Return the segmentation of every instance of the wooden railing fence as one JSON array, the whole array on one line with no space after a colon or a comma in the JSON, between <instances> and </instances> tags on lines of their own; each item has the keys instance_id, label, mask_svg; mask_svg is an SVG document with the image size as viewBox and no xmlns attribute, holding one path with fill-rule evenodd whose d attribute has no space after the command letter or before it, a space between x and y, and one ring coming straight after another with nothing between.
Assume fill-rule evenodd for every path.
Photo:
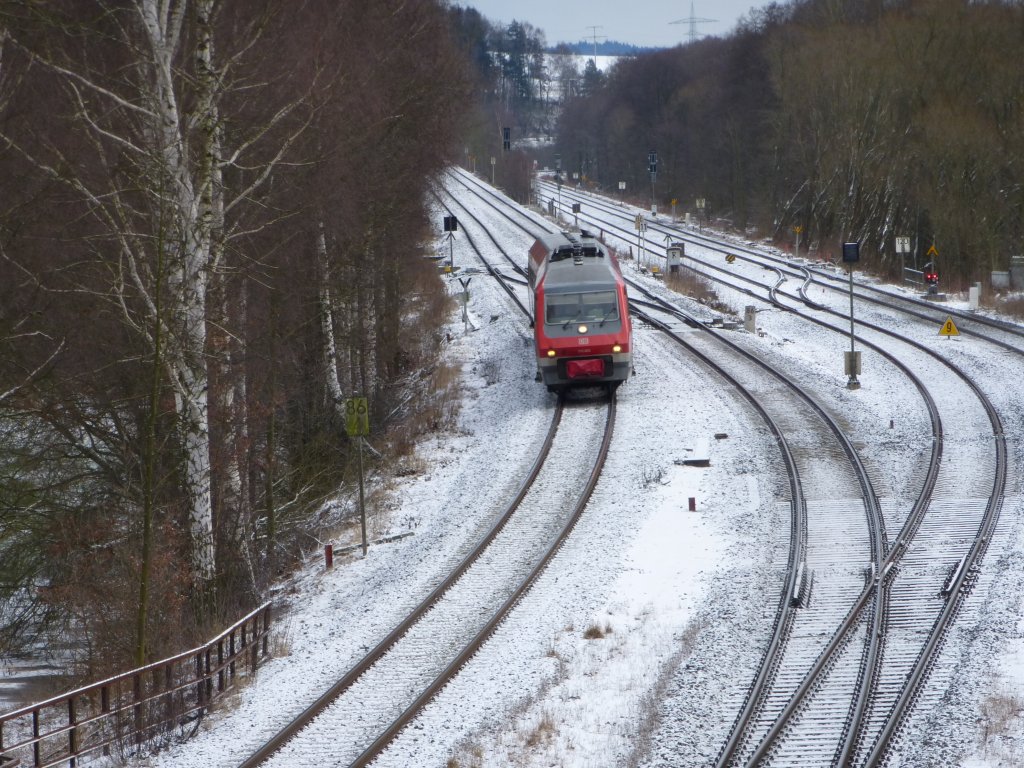
<instances>
[{"instance_id":1,"label":"wooden railing fence","mask_svg":"<svg viewBox=\"0 0 1024 768\"><path fill-rule=\"evenodd\" d=\"M268 654L271 602L261 606L203 646L178 655L1 715L0 720L0 768L48 768L64 764L76 768L88 757L130 752L152 739L200 717L213 702L234 685L236 675L251 674Z\"/></svg>"}]
</instances>

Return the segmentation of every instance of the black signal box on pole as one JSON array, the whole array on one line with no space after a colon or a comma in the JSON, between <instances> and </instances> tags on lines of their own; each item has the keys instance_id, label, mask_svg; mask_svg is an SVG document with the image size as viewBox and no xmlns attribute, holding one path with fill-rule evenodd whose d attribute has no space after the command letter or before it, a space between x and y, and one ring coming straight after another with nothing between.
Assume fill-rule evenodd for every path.
<instances>
[{"instance_id":1,"label":"black signal box on pole","mask_svg":"<svg viewBox=\"0 0 1024 768\"><path fill-rule=\"evenodd\" d=\"M843 244L843 261L847 263L854 263L859 261L859 242L847 242Z\"/></svg>"},{"instance_id":2,"label":"black signal box on pole","mask_svg":"<svg viewBox=\"0 0 1024 768\"><path fill-rule=\"evenodd\" d=\"M503 127L503 150L507 151L511 149L510 132L510 127Z\"/></svg>"},{"instance_id":3,"label":"black signal box on pole","mask_svg":"<svg viewBox=\"0 0 1024 768\"><path fill-rule=\"evenodd\" d=\"M454 232L458 230L458 225L457 218L452 215L444 217L444 232Z\"/></svg>"}]
</instances>

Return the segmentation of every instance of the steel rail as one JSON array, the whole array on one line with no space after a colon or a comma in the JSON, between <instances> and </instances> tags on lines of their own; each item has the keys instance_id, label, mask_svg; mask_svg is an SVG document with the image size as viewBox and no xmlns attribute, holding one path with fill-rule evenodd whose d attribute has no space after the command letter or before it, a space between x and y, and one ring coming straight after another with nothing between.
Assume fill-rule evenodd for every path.
<instances>
[{"instance_id":1,"label":"steel rail","mask_svg":"<svg viewBox=\"0 0 1024 768\"><path fill-rule=\"evenodd\" d=\"M556 403L548 433L537 457L527 476L509 506L473 550L414 610L340 679L255 752L239 764L239 768L255 768L265 762L347 690L395 644L443 595L469 568L504 527L526 495L540 471L553 443L565 403L560 397ZM490 267L467 231L467 239L486 266ZM513 290L505 287L527 317L529 312L516 297Z\"/></svg>"},{"instance_id":2,"label":"steel rail","mask_svg":"<svg viewBox=\"0 0 1024 768\"><path fill-rule=\"evenodd\" d=\"M254 768L264 763L276 752L347 690L393 646L438 601L481 555L506 525L527 494L540 472L552 446L561 419L564 403L559 398L554 409L551 425L537 457L527 476L510 504L474 548L445 579L432 590L396 627L341 678L287 725L259 749L239 764L239 768Z\"/></svg>"},{"instance_id":3,"label":"steel rail","mask_svg":"<svg viewBox=\"0 0 1024 768\"><path fill-rule=\"evenodd\" d=\"M849 459L861 484L867 515L873 561L876 571L880 571L884 552L884 525L880 508L865 467L849 439L831 416L801 387L764 361L720 335L706 329L720 342L738 354L764 369L784 383L817 414L833 433ZM866 586L814 666L809 670L785 709L756 748L749 764L756 764L770 748L799 704L816 683L836 649L842 647L849 632L859 622L862 610L875 592L877 585L872 583ZM777 613L775 629L766 654L747 699L719 756L717 766L724 767L734 762L767 684L770 670L774 668L784 647L780 639L790 610L787 599L795 587L788 583L782 593L785 611ZM869 642L865 652L864 668L872 670L878 653L877 636L881 619L877 611L870 619L873 629L868 635ZM662 328L665 332L718 371L722 368L667 328ZM665 310L682 317L690 316L637 285L648 297L665 306ZM797 577L791 564L791 578ZM860 689L870 689L869 684Z\"/></svg>"},{"instance_id":4,"label":"steel rail","mask_svg":"<svg viewBox=\"0 0 1024 768\"><path fill-rule=\"evenodd\" d=\"M954 316L968 323L965 327L957 329L964 335L977 337L1013 352L1024 355L1024 349L976 330L973 326L980 325L1024 339L1024 327L982 315L944 306L940 309L935 303L897 294L872 285L860 283L855 285L858 299L889 308L929 322L936 321L935 314ZM842 277L802 265L794 265L790 259L734 243L725 243L708 235L700 234L656 221L648 223L661 233L679 240L723 253L733 255L751 264L764 267L766 261L779 264L776 269L802 275L805 279L844 293L848 291L848 282ZM563 190L563 196L568 200L584 201L608 214L629 219L626 214L612 203L592 196L585 196ZM705 266L718 272L728 273L727 269L704 263ZM915 310L895 306L896 303L910 304ZM630 234L627 227L617 226L618 231ZM805 298L808 304L817 307L817 303ZM709 279L719 281L716 277L708 275ZM829 284L841 282L839 286ZM919 310L928 310L931 314Z\"/></svg>"},{"instance_id":5,"label":"steel rail","mask_svg":"<svg viewBox=\"0 0 1024 768\"><path fill-rule=\"evenodd\" d=\"M936 482L941 452L942 434L935 403L920 380L902 361L879 346L858 336L862 346L874 349L899 367L915 384L925 399L933 425L933 454L920 495L897 540L905 546L892 548L877 569L874 580L864 591L847 621L822 655L823 660L841 647L842 634L852 629L855 624L852 620L866 605L874 590L881 590L888 575L892 574L923 518ZM899 336L888 329L863 321L860 326L894 337L928 355L947 367L971 388L989 416L996 442L997 462L992 494L976 540L966 560L971 566L980 559L978 549L991 535L1000 506L1006 471L1005 442L997 412L976 383L955 365L922 344ZM951 618L943 618L956 612L951 600L936 622L890 718L877 740L887 745L912 701ZM848 738L837 752L836 765L849 765L857 740L866 736L856 729L862 722L872 687L865 686L852 713ZM792 701L750 762L751 766L769 754L771 740L781 734L787 720L798 709L800 695L810 689L812 681L810 672ZM965 566L953 591L959 595L971 569ZM846 330L833 326L818 318L800 314L807 319L842 334ZM876 747L868 763L881 759L882 747ZM837 311L815 305L818 310L839 317L846 317ZM878 615L883 616L888 609L886 602L881 600L878 604ZM773 300L779 301L774 295L779 284L772 287ZM827 667L823 664L813 674L818 674Z\"/></svg>"},{"instance_id":6,"label":"steel rail","mask_svg":"<svg viewBox=\"0 0 1024 768\"><path fill-rule=\"evenodd\" d=\"M565 542L578 522L598 482L609 451L614 431L616 404L616 399L613 392L609 396L605 430L595 463L573 511L563 528L551 543L546 551L516 589L498 609L487 623L467 644L435 679L391 725L358 757L350 764L350 768L362 768L383 752L401 730L409 724L441 689L448 683L479 649L507 617L529 589L544 571Z\"/></svg>"},{"instance_id":7,"label":"steel rail","mask_svg":"<svg viewBox=\"0 0 1024 768\"><path fill-rule=\"evenodd\" d=\"M925 399L933 425L933 454L921 492L897 539L899 546L893 547L875 569L875 578L865 589L858 603L851 612L848 630L854 626L853 619L863 608L874 591L884 588L885 579L895 572L894 567L902 556L906 545L913 536L923 517L936 480L941 452L941 426L938 422L934 403L919 380L906 365L891 355L886 355L910 377ZM990 415L997 444L997 472L989 505L970 558L973 564L982 554L974 552L987 541L994 527L1001 501L1001 489L1005 484L1005 441L994 409L974 383L954 365L921 345L898 336L903 341L934 356L952 370L973 388ZM848 764L857 739L864 737L853 725L861 721L872 687L868 686L862 686L856 705L851 709L851 723L847 730L849 737L836 752L839 764ZM941 639L941 632L936 628L930 634L930 641L923 650L909 685L905 687L901 699L908 707L914 696L913 687L920 684L930 663L929 648L937 647ZM800 268L805 280L799 292L805 304L813 308L841 316L840 314L809 300L806 295L806 287L811 279L809 270ZM769 289L769 301L786 310L796 312L782 303L776 295L784 277L783 271L775 268L780 280ZM894 709L894 715L889 719L884 733L879 736L879 742L885 742L890 738L901 717ZM953 588L954 594L960 595L970 570L966 567L961 570L960 578ZM913 316L931 318L881 300L873 300L878 303ZM876 627L887 610L887 600L877 600ZM997 345L1020 353L1018 348L982 334L975 334ZM868 666L873 669L877 662L877 650L870 654ZM874 330L894 336L891 331L867 323ZM810 319L826 327L832 326L812 316ZM878 349L876 345L861 339L863 345ZM993 326L1002 330L1007 330L1003 325L993 322ZM945 613L955 614L955 607L948 607ZM837 646L841 638L838 634L833 645ZM898 301L909 301L902 297L894 296ZM691 319L692 323L703 327L702 323ZM884 295L890 295L879 289L873 289ZM605 221L600 226L612 228ZM868 635L879 635L876 631ZM957 601L950 600L951 606ZM618 210L615 215L623 215ZM846 331L832 328L838 332Z\"/></svg>"}]
</instances>

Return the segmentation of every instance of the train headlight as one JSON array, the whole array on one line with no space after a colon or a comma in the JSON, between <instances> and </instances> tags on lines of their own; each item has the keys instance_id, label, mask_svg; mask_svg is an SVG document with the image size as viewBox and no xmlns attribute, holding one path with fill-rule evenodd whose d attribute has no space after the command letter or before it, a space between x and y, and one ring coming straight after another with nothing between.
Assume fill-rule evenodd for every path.
<instances>
[{"instance_id":1,"label":"train headlight","mask_svg":"<svg viewBox=\"0 0 1024 768\"><path fill-rule=\"evenodd\" d=\"M586 334L589 328L585 325L580 325L578 328L578 333L581 334Z\"/></svg>"},{"instance_id":2,"label":"train headlight","mask_svg":"<svg viewBox=\"0 0 1024 768\"><path fill-rule=\"evenodd\" d=\"M554 357L555 357L556 353L557 352L553 349L549 349L546 354L549 358Z\"/></svg>"},{"instance_id":3,"label":"train headlight","mask_svg":"<svg viewBox=\"0 0 1024 768\"><path fill-rule=\"evenodd\" d=\"M612 350L614 353L618 353L622 351L622 349L621 345L617 344L613 345Z\"/></svg>"}]
</instances>

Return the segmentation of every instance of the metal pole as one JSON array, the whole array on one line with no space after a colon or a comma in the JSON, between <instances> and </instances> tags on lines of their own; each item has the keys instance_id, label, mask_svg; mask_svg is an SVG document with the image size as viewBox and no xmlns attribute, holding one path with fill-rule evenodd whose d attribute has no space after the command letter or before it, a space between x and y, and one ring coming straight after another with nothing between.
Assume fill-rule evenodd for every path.
<instances>
[{"instance_id":1,"label":"metal pole","mask_svg":"<svg viewBox=\"0 0 1024 768\"><path fill-rule=\"evenodd\" d=\"M854 350L855 331L854 324L854 303L853 280L852 272L853 268L851 263L849 270L849 285L850 307L850 329L851 351L852 353Z\"/></svg>"},{"instance_id":2,"label":"metal pole","mask_svg":"<svg viewBox=\"0 0 1024 768\"><path fill-rule=\"evenodd\" d=\"M365 502L364 492L363 463L363 439L361 435L358 439L359 450L358 453L359 477L359 494L361 521L362 551L364 557L366 556L368 547L367 540L367 532Z\"/></svg>"},{"instance_id":3,"label":"metal pole","mask_svg":"<svg viewBox=\"0 0 1024 768\"><path fill-rule=\"evenodd\" d=\"M853 263L851 262L849 266L850 317L850 340L851 344L850 355L850 369L847 387L850 389L858 389L860 386L856 372L855 334L854 317L854 302L853 279Z\"/></svg>"}]
</instances>

